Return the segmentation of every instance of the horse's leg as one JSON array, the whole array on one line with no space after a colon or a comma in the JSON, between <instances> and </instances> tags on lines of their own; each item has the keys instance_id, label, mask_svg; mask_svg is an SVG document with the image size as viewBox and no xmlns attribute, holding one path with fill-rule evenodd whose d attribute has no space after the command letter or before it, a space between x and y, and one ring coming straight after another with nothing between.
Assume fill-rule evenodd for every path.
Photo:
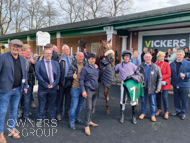
<instances>
[{"instance_id":1,"label":"horse's leg","mask_svg":"<svg viewBox=\"0 0 190 143\"><path fill-rule=\"evenodd\" d=\"M98 95L97 96L99 97L100 86L100 82L99 81L98 91ZM93 113L95 113L96 104L95 102L95 106L93 110Z\"/></svg>"},{"instance_id":2,"label":"horse's leg","mask_svg":"<svg viewBox=\"0 0 190 143\"><path fill-rule=\"evenodd\" d=\"M109 92L109 88L107 88L104 84L104 94L106 101L106 114L110 114L110 111L108 106L110 105L108 103L109 99L109 94L108 96Z\"/></svg>"}]
</instances>

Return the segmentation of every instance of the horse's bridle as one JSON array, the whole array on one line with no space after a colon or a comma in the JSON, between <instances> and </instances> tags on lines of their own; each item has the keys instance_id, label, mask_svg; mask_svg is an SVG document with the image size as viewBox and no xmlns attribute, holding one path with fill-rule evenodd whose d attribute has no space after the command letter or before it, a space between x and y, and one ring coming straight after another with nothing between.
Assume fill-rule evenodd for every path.
<instances>
[{"instance_id":1,"label":"horse's bridle","mask_svg":"<svg viewBox=\"0 0 190 143\"><path fill-rule=\"evenodd\" d=\"M105 43L102 43L101 46L101 48L103 52L103 54L105 54L104 50L103 47L104 49L103 44Z\"/></svg>"}]
</instances>

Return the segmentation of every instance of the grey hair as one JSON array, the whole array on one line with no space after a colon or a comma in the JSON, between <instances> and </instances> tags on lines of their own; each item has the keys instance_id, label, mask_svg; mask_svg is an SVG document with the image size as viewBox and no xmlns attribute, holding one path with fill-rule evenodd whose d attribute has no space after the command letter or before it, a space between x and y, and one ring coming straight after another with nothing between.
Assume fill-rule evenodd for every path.
<instances>
[{"instance_id":1,"label":"grey hair","mask_svg":"<svg viewBox=\"0 0 190 143\"><path fill-rule=\"evenodd\" d=\"M62 47L62 50L64 50L65 46L66 46L70 47L66 44L65 43Z\"/></svg>"},{"instance_id":2,"label":"grey hair","mask_svg":"<svg viewBox=\"0 0 190 143\"><path fill-rule=\"evenodd\" d=\"M21 51L26 51L26 48L24 47L22 47Z\"/></svg>"},{"instance_id":3,"label":"grey hair","mask_svg":"<svg viewBox=\"0 0 190 143\"><path fill-rule=\"evenodd\" d=\"M185 55L185 54L184 50L178 50L177 53L182 52L183 54L184 57Z\"/></svg>"}]
</instances>

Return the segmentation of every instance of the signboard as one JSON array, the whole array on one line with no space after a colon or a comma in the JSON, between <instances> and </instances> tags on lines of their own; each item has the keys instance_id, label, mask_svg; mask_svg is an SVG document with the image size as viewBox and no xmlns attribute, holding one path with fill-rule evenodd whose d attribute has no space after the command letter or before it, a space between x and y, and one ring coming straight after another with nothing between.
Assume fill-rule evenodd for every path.
<instances>
[{"instance_id":1,"label":"signboard","mask_svg":"<svg viewBox=\"0 0 190 143\"><path fill-rule=\"evenodd\" d=\"M36 45L39 46L44 46L49 43L50 43L50 38L51 40L50 36L51 35L47 32L38 31L36 34Z\"/></svg>"},{"instance_id":2,"label":"signboard","mask_svg":"<svg viewBox=\"0 0 190 143\"><path fill-rule=\"evenodd\" d=\"M143 47L147 47L150 50L152 48L160 50L165 52L169 48L173 48L179 46L180 46L181 49L185 47L189 47L189 34L174 34L170 35L163 35L147 36L143 36L143 44L142 42Z\"/></svg>"}]
</instances>

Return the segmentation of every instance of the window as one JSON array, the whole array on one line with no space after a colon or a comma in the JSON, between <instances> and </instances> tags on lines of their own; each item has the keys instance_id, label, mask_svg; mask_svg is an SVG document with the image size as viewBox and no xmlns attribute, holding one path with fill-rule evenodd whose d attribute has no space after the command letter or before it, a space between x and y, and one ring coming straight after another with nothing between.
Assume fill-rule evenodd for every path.
<instances>
[{"instance_id":1,"label":"window","mask_svg":"<svg viewBox=\"0 0 190 143\"><path fill-rule=\"evenodd\" d=\"M41 46L37 46L36 51L36 52L38 55L42 55L43 51L43 47Z\"/></svg>"},{"instance_id":2,"label":"window","mask_svg":"<svg viewBox=\"0 0 190 143\"><path fill-rule=\"evenodd\" d=\"M92 43L91 46L91 53L92 53L96 54L99 46L99 43Z\"/></svg>"}]
</instances>

